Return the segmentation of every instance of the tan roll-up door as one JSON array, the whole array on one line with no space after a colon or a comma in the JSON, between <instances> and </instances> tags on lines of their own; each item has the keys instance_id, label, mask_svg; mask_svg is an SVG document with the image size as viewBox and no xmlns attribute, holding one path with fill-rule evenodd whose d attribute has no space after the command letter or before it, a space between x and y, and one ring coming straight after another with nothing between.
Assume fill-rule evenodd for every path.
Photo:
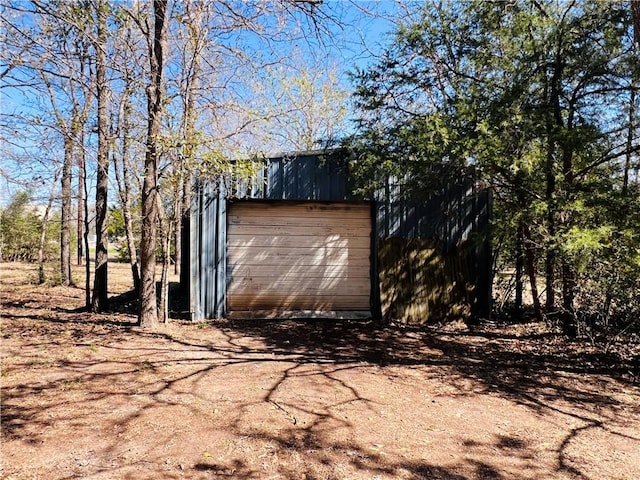
<instances>
[{"instance_id":1,"label":"tan roll-up door","mask_svg":"<svg viewBox=\"0 0 640 480\"><path fill-rule=\"evenodd\" d=\"M270 202L240 201L230 204L228 212L227 251L227 306L230 311L280 310L285 311L370 311L370 287L371 205L364 203Z\"/></svg>"}]
</instances>

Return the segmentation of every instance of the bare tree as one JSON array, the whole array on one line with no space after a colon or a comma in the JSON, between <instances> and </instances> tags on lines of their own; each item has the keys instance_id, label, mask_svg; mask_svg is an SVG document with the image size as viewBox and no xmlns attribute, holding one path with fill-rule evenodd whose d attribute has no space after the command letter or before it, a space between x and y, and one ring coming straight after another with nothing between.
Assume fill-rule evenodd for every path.
<instances>
[{"instance_id":1,"label":"bare tree","mask_svg":"<svg viewBox=\"0 0 640 480\"><path fill-rule=\"evenodd\" d=\"M47 129L57 132L60 137L63 153L63 164L60 177L61 183L60 276L62 284L72 284L71 267L71 245L73 213L72 207L73 197L72 179L75 166L83 165L83 133L92 102L89 73L89 45L86 28L88 24L86 4L73 6L65 2L55 4L34 0L29 4L9 4L2 13L11 17L5 25L9 26L10 50L20 53L12 59L2 73L5 86L21 91L35 102L40 109L48 111L53 121L48 122L48 116L39 114L32 108L23 120L42 132Z\"/></svg>"},{"instance_id":2,"label":"bare tree","mask_svg":"<svg viewBox=\"0 0 640 480\"><path fill-rule=\"evenodd\" d=\"M182 150L179 156L179 168L176 194L174 195L176 208L175 213L176 222L175 233L175 273L180 275L180 283L183 286L188 284L186 277L188 268L182 269L182 243L188 241L190 198L192 186L190 167L194 163L197 150L196 127L196 96L199 88L202 69L203 56L207 42L204 18L204 4L199 1L186 1L185 6L185 16L183 22L187 30L186 42L181 61L183 69L180 92L183 110L181 130L183 138Z\"/></svg>"},{"instance_id":3,"label":"bare tree","mask_svg":"<svg viewBox=\"0 0 640 480\"><path fill-rule=\"evenodd\" d=\"M264 99L263 121L258 124L264 145L276 151L299 150L313 150L337 143L340 135L344 133L347 110L348 93L345 87L341 85L337 68L331 65L324 65L319 69L321 59L308 59L300 52L293 52L292 57L285 62L266 69L266 79L257 86L257 94Z\"/></svg>"},{"instance_id":4,"label":"bare tree","mask_svg":"<svg viewBox=\"0 0 640 480\"><path fill-rule=\"evenodd\" d=\"M163 75L164 59L163 52L165 37L165 25L167 10L167 0L153 0L153 29L140 23L148 38L149 60L150 64L149 83L146 89L148 114L148 125L145 160L145 169L142 193L142 226L140 251L141 257L141 278L139 324L147 328L155 328L158 324L155 277L156 258L155 257L157 221L158 214L157 182L159 155L159 138L161 122L163 91Z\"/></svg>"},{"instance_id":5,"label":"bare tree","mask_svg":"<svg viewBox=\"0 0 640 480\"><path fill-rule=\"evenodd\" d=\"M52 73L46 63L35 63L31 66L36 67L46 89L52 112L56 121L52 127L59 131L63 139L64 151L62 172L61 176L62 196L60 250L60 262L61 284L66 285L72 284L71 261L72 185L72 167L77 161L76 156L80 153L81 136L91 103L87 89L88 85L81 76L83 69L83 64L86 60L85 46L79 37L63 40L56 53L58 68L57 73ZM69 30L69 36L74 35L73 30ZM50 57L49 62L57 61Z\"/></svg>"},{"instance_id":6,"label":"bare tree","mask_svg":"<svg viewBox=\"0 0 640 480\"><path fill-rule=\"evenodd\" d=\"M45 282L44 263L44 255L46 243L46 234L51 210L55 196L55 190L58 179L59 171L56 171L52 182L48 201L42 218L40 239L38 253L38 283L41 284Z\"/></svg>"},{"instance_id":7,"label":"bare tree","mask_svg":"<svg viewBox=\"0 0 640 480\"><path fill-rule=\"evenodd\" d=\"M256 112L250 81L285 59L290 52L281 47L289 42L303 41L324 30L322 23L324 4L314 1L283 0L259 5L240 2L205 2L198 0L172 4L173 12L169 12L169 0L155 0L152 6L139 1L115 5L105 0L91 0L74 4L33 0L31 4L9 7L24 18L24 25L38 25L34 18L48 22L44 43L24 33L24 28L12 29L11 52L28 52L27 56L6 62L0 75L22 83L25 77L14 73L24 68L36 73L39 81L23 86L44 93L57 120L50 126L60 133L65 157L61 174L63 215L61 270L70 283L70 250L73 193L72 178L77 170L77 234L87 239L88 206L86 177L94 172L91 149L96 147L87 133L97 133L96 161L96 259L91 309L98 312L107 308L108 261L107 210L110 152L115 160L112 169L125 219L128 249L131 257L134 286L140 283L140 323L148 327L158 321L155 299L155 254L158 246L163 246L166 265L172 245L158 242L158 192L161 187L173 200L162 219L163 237L172 231L176 258L176 272L180 269L181 235L189 227L180 223L189 216L191 174L195 171L210 175L223 175L230 158L251 128L265 121L264 112ZM136 202L131 198L135 190L135 153L144 147L144 177L141 187L142 230L139 283L134 228ZM142 109L141 95L143 86L136 80L147 75L146 139L136 131L136 112ZM301 75L295 96L304 90L315 90L317 77ZM127 38L127 21L136 23L141 35ZM95 104L97 124L87 127L86 118ZM327 137L308 128L314 120L305 119L307 137ZM162 68L170 61L172 76L165 84ZM89 252L86 244L83 250L79 238L78 259ZM171 34L173 48L165 50L165 37ZM138 40L147 41L145 53L138 51ZM295 93L291 89L281 99Z\"/></svg>"},{"instance_id":8,"label":"bare tree","mask_svg":"<svg viewBox=\"0 0 640 480\"><path fill-rule=\"evenodd\" d=\"M118 198L123 217L126 243L132 275L134 291L140 291L140 269L137 251L138 236L133 226L139 222L139 215L135 200L140 198L142 167L143 162L138 159L143 157L144 143L144 129L142 125L145 116L137 96L144 86L145 69L143 64L146 60L146 49L144 36L134 23L133 17L138 13L129 12L125 7L118 7L119 11L116 15L119 19L117 26L111 33L113 54L110 59L116 85L111 91L112 106L111 117L112 163L117 189Z\"/></svg>"},{"instance_id":9,"label":"bare tree","mask_svg":"<svg viewBox=\"0 0 640 480\"><path fill-rule=\"evenodd\" d=\"M132 128L131 115L131 101L129 97L131 93L128 87L125 87L121 100L118 117L117 126L121 136L120 141L120 150L119 157L114 165L114 171L118 190L118 194L123 215L126 240L132 274L134 290L138 292L140 285L140 273L135 239L134 234L132 204L132 178L133 172L131 168L132 143L131 132Z\"/></svg>"},{"instance_id":10,"label":"bare tree","mask_svg":"<svg viewBox=\"0 0 640 480\"><path fill-rule=\"evenodd\" d=\"M107 41L108 35L107 22L109 11L109 6L105 0L97 0L95 5L97 21L97 34L94 41L94 46L96 58L96 83L98 144L97 151L97 178L95 207L96 211L96 235L95 270L92 303L91 307L94 312L101 312L106 310L108 306L108 248L107 215L109 152L109 140L108 136L109 124L107 105L109 93L106 75L107 65Z\"/></svg>"}]
</instances>

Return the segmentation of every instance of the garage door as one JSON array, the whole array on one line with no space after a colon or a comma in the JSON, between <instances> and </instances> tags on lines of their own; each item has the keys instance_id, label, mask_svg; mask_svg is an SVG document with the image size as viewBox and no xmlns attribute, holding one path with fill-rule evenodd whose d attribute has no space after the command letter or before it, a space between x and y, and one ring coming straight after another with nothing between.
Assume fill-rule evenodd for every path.
<instances>
[{"instance_id":1,"label":"garage door","mask_svg":"<svg viewBox=\"0 0 640 480\"><path fill-rule=\"evenodd\" d=\"M231 311L281 310L290 311L304 310L321 311L370 311L370 269L371 213L370 205L365 203L267 202L235 202L230 205L228 213L227 308Z\"/></svg>"}]
</instances>

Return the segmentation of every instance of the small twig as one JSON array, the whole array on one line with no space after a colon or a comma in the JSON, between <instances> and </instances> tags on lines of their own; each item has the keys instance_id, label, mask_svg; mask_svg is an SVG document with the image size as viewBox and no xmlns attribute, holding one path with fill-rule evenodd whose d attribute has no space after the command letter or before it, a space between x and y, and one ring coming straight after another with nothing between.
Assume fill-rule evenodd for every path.
<instances>
[{"instance_id":1,"label":"small twig","mask_svg":"<svg viewBox=\"0 0 640 480\"><path fill-rule=\"evenodd\" d=\"M287 418L292 421L293 425L297 425L297 420L295 416L293 415L278 403L272 400L269 400L272 404L284 413Z\"/></svg>"}]
</instances>

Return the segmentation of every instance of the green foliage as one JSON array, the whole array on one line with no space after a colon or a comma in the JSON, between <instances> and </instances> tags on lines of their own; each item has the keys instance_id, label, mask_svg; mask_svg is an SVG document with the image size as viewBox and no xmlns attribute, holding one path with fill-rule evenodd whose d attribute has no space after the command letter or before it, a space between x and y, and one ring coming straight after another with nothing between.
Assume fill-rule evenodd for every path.
<instances>
[{"instance_id":1,"label":"green foliage","mask_svg":"<svg viewBox=\"0 0 640 480\"><path fill-rule=\"evenodd\" d=\"M125 236L125 223L124 214L121 208L117 208L112 205L109 209L108 233L109 241L113 242L120 238Z\"/></svg>"},{"instance_id":2,"label":"green foliage","mask_svg":"<svg viewBox=\"0 0 640 480\"><path fill-rule=\"evenodd\" d=\"M590 331L616 332L637 323L640 310L640 185L633 185L629 191L625 193L618 189L613 191L602 188L595 189L585 201L576 208L580 210L580 219L563 236L563 253L577 268L580 287L577 300L579 318Z\"/></svg>"},{"instance_id":3,"label":"green foliage","mask_svg":"<svg viewBox=\"0 0 640 480\"><path fill-rule=\"evenodd\" d=\"M557 275L547 277L547 290L562 287L564 315L586 324L588 318L617 316L628 320L640 312L638 265L638 185L622 186L625 164L626 155L638 155L638 124L629 122L628 105L635 98L635 112L640 110L632 90L637 88L637 53L633 49L630 12L626 4L592 0L568 3L549 1L532 2L446 2L423 5L419 20L401 25L382 60L368 70L356 72L356 102L362 112L358 133L347 142L354 152L353 168L361 191L380 189L385 176L401 178L408 190L433 192L472 165L494 192L493 234L500 256L498 264L507 270L514 267L516 236L519 226L526 225L530 234L528 244L538 275L545 271L544 261L550 262Z\"/></svg>"},{"instance_id":4,"label":"green foliage","mask_svg":"<svg viewBox=\"0 0 640 480\"><path fill-rule=\"evenodd\" d=\"M114 245L120 262L126 262L130 261L130 254L126 236L124 212L121 207L111 206L109 210L108 232L109 242ZM133 209L135 214L133 216L133 235L137 245L139 242L140 235L139 214L139 208L136 203Z\"/></svg>"},{"instance_id":5,"label":"green foliage","mask_svg":"<svg viewBox=\"0 0 640 480\"><path fill-rule=\"evenodd\" d=\"M31 204L31 197L28 192L20 191L15 194L8 206L0 211L0 259L7 261L25 261L32 262L37 261L42 225L42 218ZM59 254L59 246L58 242L59 236L60 218L49 221L47 228L47 241L45 245L45 260L50 260Z\"/></svg>"}]
</instances>

